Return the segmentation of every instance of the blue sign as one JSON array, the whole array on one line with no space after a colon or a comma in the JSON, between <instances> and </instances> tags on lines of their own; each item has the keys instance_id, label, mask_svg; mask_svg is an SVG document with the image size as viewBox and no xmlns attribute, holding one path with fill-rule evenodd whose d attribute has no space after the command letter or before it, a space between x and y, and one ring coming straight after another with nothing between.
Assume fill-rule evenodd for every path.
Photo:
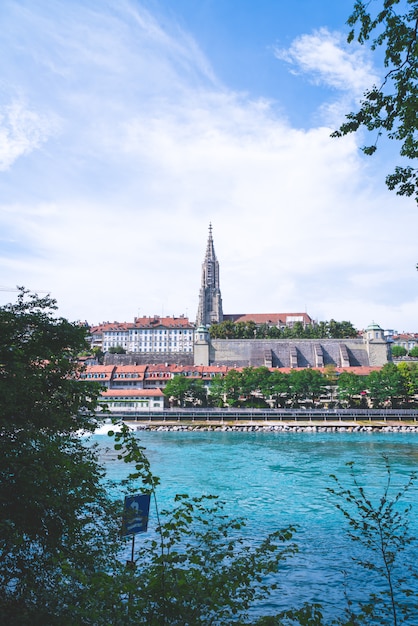
<instances>
[{"instance_id":1,"label":"blue sign","mask_svg":"<svg viewBox=\"0 0 418 626\"><path fill-rule=\"evenodd\" d=\"M150 502L150 494L139 494L132 496L125 496L124 509L122 523L122 536L132 535L147 531Z\"/></svg>"}]
</instances>

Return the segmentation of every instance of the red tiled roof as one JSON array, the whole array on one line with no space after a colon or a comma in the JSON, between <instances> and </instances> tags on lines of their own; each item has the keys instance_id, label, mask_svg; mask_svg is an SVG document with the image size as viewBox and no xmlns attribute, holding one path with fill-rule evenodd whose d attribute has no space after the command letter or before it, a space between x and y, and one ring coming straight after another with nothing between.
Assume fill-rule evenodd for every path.
<instances>
[{"instance_id":1,"label":"red tiled roof","mask_svg":"<svg viewBox=\"0 0 418 626\"><path fill-rule=\"evenodd\" d=\"M147 373L150 372L168 372L175 371L179 366L175 364L167 364L159 363L161 364L157 364L147 365L146 368Z\"/></svg>"},{"instance_id":2,"label":"red tiled roof","mask_svg":"<svg viewBox=\"0 0 418 626\"><path fill-rule=\"evenodd\" d=\"M96 374L99 376L103 374L105 376L96 379L101 381L105 380L109 381L112 377L115 366L113 365L87 365L83 370L82 374L85 379L89 373L92 376L87 379L90 380Z\"/></svg>"},{"instance_id":3,"label":"red tiled roof","mask_svg":"<svg viewBox=\"0 0 418 626\"><path fill-rule=\"evenodd\" d=\"M370 373L374 371L378 371L382 369L382 367L378 366L351 366L353 367L343 368L336 368L337 373L348 372L353 373L360 376L366 376L370 374Z\"/></svg>"},{"instance_id":4,"label":"red tiled roof","mask_svg":"<svg viewBox=\"0 0 418 626\"><path fill-rule=\"evenodd\" d=\"M90 334L114 331L127 331L131 329L142 328L158 328L162 327L169 328L194 329L194 325L185 316L177 317L164 317L155 316L151 317L147 317L135 318L133 322L104 322L96 326L90 327Z\"/></svg>"},{"instance_id":5,"label":"red tiled roof","mask_svg":"<svg viewBox=\"0 0 418 626\"><path fill-rule=\"evenodd\" d=\"M185 328L190 329L194 327L190 322L188 318L184 317L163 317L155 316L153 317L147 317L135 318L134 322L133 327L138 328L138 327L151 328L159 327L176 328Z\"/></svg>"},{"instance_id":6,"label":"red tiled roof","mask_svg":"<svg viewBox=\"0 0 418 626\"><path fill-rule=\"evenodd\" d=\"M230 320L234 322L244 322L253 321L257 324L287 324L287 318L302 318L303 322L307 324L311 324L312 320L308 314L305 312L303 313L265 313L243 314L226 314L223 316L224 320Z\"/></svg>"},{"instance_id":7,"label":"red tiled roof","mask_svg":"<svg viewBox=\"0 0 418 626\"><path fill-rule=\"evenodd\" d=\"M116 378L117 374L137 374L136 379L143 380L145 372L147 368L147 365L116 365L114 374Z\"/></svg>"},{"instance_id":8,"label":"red tiled roof","mask_svg":"<svg viewBox=\"0 0 418 626\"><path fill-rule=\"evenodd\" d=\"M137 397L139 398L144 397L163 397L164 395L160 388L154 388L152 389L114 389L110 389L102 392L101 396L105 398L119 397L126 396L134 398Z\"/></svg>"},{"instance_id":9,"label":"red tiled roof","mask_svg":"<svg viewBox=\"0 0 418 626\"><path fill-rule=\"evenodd\" d=\"M195 365L197 366L190 365L186 366L173 364L158 364L154 365L93 365L85 367L83 372L85 380L87 374L96 374L99 376L93 380L102 381L109 381L115 374L126 373L138 373L137 380L156 381L161 381L165 380L173 375L187 375L192 378L201 377L208 373L225 375L231 370L242 371L245 367L218 366L214 365L209 366ZM353 366L348 368L336 367L333 368L336 373L349 372L363 376L369 375L371 371L379 371L382 367L374 366ZM283 373L288 373L299 370L304 368L294 368L286 367L284 368L269 368L270 371L279 371ZM319 368L313 367L309 369L314 369L324 373L330 370L327 368ZM123 379L117 378L114 382L125 382L130 379ZM101 379L100 374L106 374ZM122 393L127 390L121 390L120 393Z\"/></svg>"}]
</instances>

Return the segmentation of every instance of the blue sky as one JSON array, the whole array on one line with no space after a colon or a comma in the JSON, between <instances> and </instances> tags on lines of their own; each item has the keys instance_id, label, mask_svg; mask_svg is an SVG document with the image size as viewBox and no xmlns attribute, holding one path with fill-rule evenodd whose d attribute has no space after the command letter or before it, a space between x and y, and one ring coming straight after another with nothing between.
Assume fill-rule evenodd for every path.
<instances>
[{"instance_id":1,"label":"blue sky","mask_svg":"<svg viewBox=\"0 0 418 626\"><path fill-rule=\"evenodd\" d=\"M0 48L0 304L13 300L15 285L49 293L58 300L60 314L76 321L131 321L135 315L196 315L201 271L210 221L220 267L224 313L306 311L317 320L348 319L361 329L373 320L397 331L418 331L416 252L417 207L412 199L400 198L385 189L384 178L397 161L396 147L384 144L373 159L361 155L362 136L333 139L329 135L355 106L365 89L381 77L382 69L366 48L345 44L346 22L353 2L344 0L198 0L3 0L0 6L1 33Z\"/></svg>"}]
</instances>

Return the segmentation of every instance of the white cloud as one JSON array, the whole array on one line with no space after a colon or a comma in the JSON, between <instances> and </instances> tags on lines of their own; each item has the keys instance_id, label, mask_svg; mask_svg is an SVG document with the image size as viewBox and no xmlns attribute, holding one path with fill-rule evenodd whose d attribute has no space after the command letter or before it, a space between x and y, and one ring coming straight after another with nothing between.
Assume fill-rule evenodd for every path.
<instances>
[{"instance_id":1,"label":"white cloud","mask_svg":"<svg viewBox=\"0 0 418 626\"><path fill-rule=\"evenodd\" d=\"M6 170L21 156L27 155L38 148L49 139L56 130L57 124L57 120L46 115L38 112L28 107L21 101L16 100L0 108L0 170Z\"/></svg>"},{"instance_id":2,"label":"white cloud","mask_svg":"<svg viewBox=\"0 0 418 626\"><path fill-rule=\"evenodd\" d=\"M139 313L186 313L194 320L209 221L213 222L215 246L221 266L221 285L225 312L304 310L323 319L350 319L361 327L373 319L385 325L396 326L390 311L402 311L404 321L408 319L409 290L404 290L395 308L391 304L392 275L385 283L384 274L394 271L403 286L412 280L405 268L415 267L414 214L408 215L408 227L401 250L394 251L387 222L395 214L399 200L374 181L373 170L362 162L353 136L337 141L330 139L331 128L323 125L300 131L278 116L265 100L256 101L222 87L195 41L172 24L169 32L137 4L117 3L112 13L103 10L104 3L56 2L52 13L39 14L33 8L18 16L19 29L3 15L4 29L14 35L7 51L0 41L0 71L16 67L16 80L29 105L23 111L52 111L47 120L34 117L33 130L24 159L12 159L0 183L0 215L4 237L18 242L22 249L18 256L1 253L4 284L42 287L57 298L64 316L98 322L104 319L129 320ZM300 43L292 59L339 88L344 76L358 86L365 62L342 54L343 70L340 74L331 57L339 47L334 35L317 34L317 52L313 40ZM60 119L59 131L52 135L47 123L51 119ZM370 271L370 281L355 280L365 267ZM382 321L374 311L386 313ZM377 265L383 278L375 276Z\"/></svg>"},{"instance_id":3,"label":"white cloud","mask_svg":"<svg viewBox=\"0 0 418 626\"><path fill-rule=\"evenodd\" d=\"M348 46L341 33L329 32L325 27L310 34L305 34L296 38L288 49L275 48L275 54L278 59L283 60L290 64L294 72L306 74L309 80L317 84L323 84L339 90L360 96L378 80L378 78L365 49L353 44Z\"/></svg>"}]
</instances>

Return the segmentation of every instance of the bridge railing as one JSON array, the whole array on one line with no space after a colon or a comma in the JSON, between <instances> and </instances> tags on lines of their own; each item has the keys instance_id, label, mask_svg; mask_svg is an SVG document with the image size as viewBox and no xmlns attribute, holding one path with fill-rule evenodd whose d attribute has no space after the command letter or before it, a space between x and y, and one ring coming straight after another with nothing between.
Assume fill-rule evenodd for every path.
<instances>
[{"instance_id":1,"label":"bridge railing","mask_svg":"<svg viewBox=\"0 0 418 626\"><path fill-rule=\"evenodd\" d=\"M418 421L418 410L414 409L239 409L235 408L225 409L207 408L181 409L177 408L157 411L118 412L112 410L112 415L126 419L144 422L217 422L221 423L234 421L238 422L243 421L248 422L259 421L271 422L306 421L370 421Z\"/></svg>"}]
</instances>

